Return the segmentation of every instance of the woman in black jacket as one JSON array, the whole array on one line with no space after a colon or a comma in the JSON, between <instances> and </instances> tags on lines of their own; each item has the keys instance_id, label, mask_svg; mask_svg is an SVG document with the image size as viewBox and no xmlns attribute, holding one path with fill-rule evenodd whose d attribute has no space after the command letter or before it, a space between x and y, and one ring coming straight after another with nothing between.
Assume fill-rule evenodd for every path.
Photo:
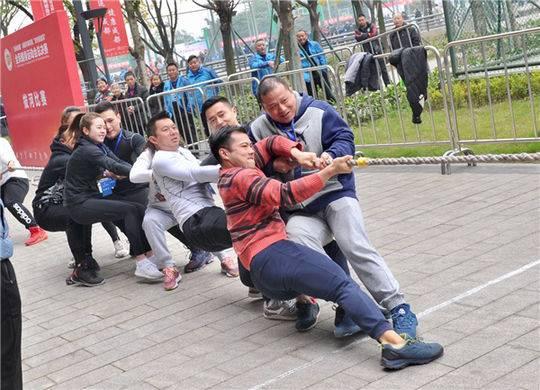
<instances>
[{"instance_id":1,"label":"woman in black jacket","mask_svg":"<svg viewBox=\"0 0 540 390\"><path fill-rule=\"evenodd\" d=\"M158 94L163 92L164 87L164 83L161 78L159 74L154 74L151 78L150 82L150 86L148 96ZM164 102L162 97L157 98L149 99L149 104L150 108L151 116L153 116L158 113L165 110Z\"/></svg>"},{"instance_id":2,"label":"woman in black jacket","mask_svg":"<svg viewBox=\"0 0 540 390\"><path fill-rule=\"evenodd\" d=\"M137 261L137 271L142 268L146 271L153 266L152 273L154 279L160 279L163 275L147 257L151 255L150 248L142 229L142 222L144 215L145 207L137 203L113 199L112 191L116 178L129 176L131 165L121 160L112 153L103 143L106 133L105 123L99 114L94 113L78 114L70 127L75 133L76 145L67 165L66 175L64 185L64 204L68 209L73 219L79 224L88 225L99 222L108 222L117 221L120 228L127 236L133 253ZM71 277L71 282L78 283L86 280L90 280L99 284L104 281L84 262L76 267Z\"/></svg>"}]
</instances>

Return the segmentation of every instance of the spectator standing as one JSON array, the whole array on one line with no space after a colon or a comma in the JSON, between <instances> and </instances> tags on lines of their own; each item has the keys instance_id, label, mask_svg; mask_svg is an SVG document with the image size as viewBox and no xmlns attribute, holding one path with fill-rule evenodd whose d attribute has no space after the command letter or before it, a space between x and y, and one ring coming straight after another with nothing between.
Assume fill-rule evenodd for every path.
<instances>
[{"instance_id":1,"label":"spectator standing","mask_svg":"<svg viewBox=\"0 0 540 390\"><path fill-rule=\"evenodd\" d=\"M421 39L418 31L415 27L404 22L404 17L401 13L397 13L393 16L394 28L395 30L404 26L410 26L397 31L390 34L390 41L392 50L396 50L400 48L404 48L416 46L421 46Z\"/></svg>"},{"instance_id":2,"label":"spectator standing","mask_svg":"<svg viewBox=\"0 0 540 390\"><path fill-rule=\"evenodd\" d=\"M126 98L119 84L114 82L110 87L111 92L113 97L112 96L111 102L115 102L115 106L121 117L123 123L128 123L129 114L126 102L121 102Z\"/></svg>"},{"instance_id":3,"label":"spectator standing","mask_svg":"<svg viewBox=\"0 0 540 390\"><path fill-rule=\"evenodd\" d=\"M327 60L322 48L318 42L309 40L307 32L303 30L301 30L296 33L297 40L300 50L301 63L303 68L307 68L322 65L327 65ZM310 96L317 97L317 87L321 88L324 92L327 101L336 101L330 86L326 69L321 71L311 72L304 72L304 79L306 83L307 91Z\"/></svg>"},{"instance_id":4,"label":"spectator standing","mask_svg":"<svg viewBox=\"0 0 540 390\"><path fill-rule=\"evenodd\" d=\"M127 89L125 95L126 99L132 99L139 98L142 100L138 100L131 101L127 107L128 113L128 121L123 122L127 129L140 134L144 134L144 129L146 121L144 113L144 102L148 94L148 88L137 83L135 75L132 71L128 71L125 75L125 80L127 85Z\"/></svg>"},{"instance_id":5,"label":"spectator standing","mask_svg":"<svg viewBox=\"0 0 540 390\"><path fill-rule=\"evenodd\" d=\"M189 83L193 85L204 83L206 84L199 86L204 90L207 98L217 95L218 89L207 86L210 84L214 84L222 82L216 72L211 68L202 66L200 59L194 55L188 56L188 65L187 76ZM194 99L192 100L191 109L195 110L195 103L200 113L203 101L203 96L198 92L194 92ZM215 81L211 83L205 83L212 80Z\"/></svg>"},{"instance_id":6,"label":"spectator standing","mask_svg":"<svg viewBox=\"0 0 540 390\"><path fill-rule=\"evenodd\" d=\"M354 31L354 37L357 42L362 42L369 39L377 36L378 34L377 26L372 22L368 22L364 14L360 14L358 17L358 29ZM371 40L373 41L367 42L362 45L365 52L375 55L381 54L382 52L379 40ZM379 57L378 62L382 77L386 86L390 83L389 78L384 59L380 58Z\"/></svg>"},{"instance_id":7,"label":"spectator standing","mask_svg":"<svg viewBox=\"0 0 540 390\"><path fill-rule=\"evenodd\" d=\"M164 83L161 78L160 74L155 74L151 76L150 82L149 96L158 94L164 92ZM149 100L150 112L151 116L152 116L165 109L164 105L163 96L158 98L152 99Z\"/></svg>"},{"instance_id":8,"label":"spectator standing","mask_svg":"<svg viewBox=\"0 0 540 390\"><path fill-rule=\"evenodd\" d=\"M104 100L109 101L111 101L113 96L112 95L109 85L106 79L102 77L97 81L96 85L98 92L95 97L94 103L97 104Z\"/></svg>"},{"instance_id":9,"label":"spectator standing","mask_svg":"<svg viewBox=\"0 0 540 390\"><path fill-rule=\"evenodd\" d=\"M273 69L275 64L275 54L271 53L267 53L267 47L265 39L258 39L255 43L255 53L250 57L249 62L250 69L254 69L251 76L261 80L265 76L273 73ZM255 80L252 83L252 91L255 96L257 92L258 83Z\"/></svg>"}]
</instances>

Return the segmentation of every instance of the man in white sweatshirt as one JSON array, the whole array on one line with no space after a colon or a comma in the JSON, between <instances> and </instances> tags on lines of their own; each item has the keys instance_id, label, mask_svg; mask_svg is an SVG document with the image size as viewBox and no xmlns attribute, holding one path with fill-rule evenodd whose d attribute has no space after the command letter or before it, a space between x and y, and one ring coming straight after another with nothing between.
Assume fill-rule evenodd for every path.
<instances>
[{"instance_id":1,"label":"man in white sweatshirt","mask_svg":"<svg viewBox=\"0 0 540 390\"><path fill-rule=\"evenodd\" d=\"M23 204L24 199L29 190L29 181L27 175L22 169L9 142L3 138L0 138L0 172L1 176L0 183L0 197L5 206L10 212L30 233L30 237L26 240L25 245L30 246L38 243L48 238L47 233L38 226L32 214Z\"/></svg>"},{"instance_id":2,"label":"man in white sweatshirt","mask_svg":"<svg viewBox=\"0 0 540 390\"><path fill-rule=\"evenodd\" d=\"M233 246L227 229L226 220L223 209L215 206L212 190L209 183L217 181L219 166L205 167L200 166L198 160L186 149L179 145L181 138L174 122L164 112L154 116L148 123L149 132L148 153L154 152L152 163L153 178L157 187L168 203L173 216L184 236L185 242L189 247L196 248L211 252L220 259L222 272L230 277L238 277L238 270L232 257L226 250ZM159 123L159 131L170 135L165 144L157 145L156 133L157 129ZM166 227L172 221L162 213L164 220L168 220ZM151 224L144 222L147 227ZM184 272L190 272L189 268Z\"/></svg>"},{"instance_id":3,"label":"man in white sweatshirt","mask_svg":"<svg viewBox=\"0 0 540 390\"><path fill-rule=\"evenodd\" d=\"M174 290L181 279L181 275L177 268L175 263L167 246L165 232L167 231L185 245L191 252L189 263L184 268L184 272L188 273L196 271L213 261L214 256L210 253L191 246L180 229L169 204L161 192L153 176L152 163L155 151L147 147L139 156L132 167L129 178L132 183L149 183L149 190L148 203L143 222L143 229L154 253L156 265L164 271L164 290ZM227 263L221 267L227 272ZM234 272L230 273L226 272L228 276L234 276Z\"/></svg>"}]
</instances>

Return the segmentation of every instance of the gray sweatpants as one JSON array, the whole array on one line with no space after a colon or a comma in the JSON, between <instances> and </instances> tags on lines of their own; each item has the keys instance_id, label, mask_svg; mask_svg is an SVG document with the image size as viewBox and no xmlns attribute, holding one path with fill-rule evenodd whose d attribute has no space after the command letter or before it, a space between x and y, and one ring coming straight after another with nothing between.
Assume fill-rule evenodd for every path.
<instances>
[{"instance_id":1,"label":"gray sweatpants","mask_svg":"<svg viewBox=\"0 0 540 390\"><path fill-rule=\"evenodd\" d=\"M154 253L156 264L166 267L176 266L167 245L165 233L174 226L178 224L174 216L171 211L167 211L149 206L146 210L142 225L144 231L149 244Z\"/></svg>"},{"instance_id":2,"label":"gray sweatpants","mask_svg":"<svg viewBox=\"0 0 540 390\"><path fill-rule=\"evenodd\" d=\"M288 236L291 240L309 247L324 254L323 246L329 243L334 238L356 273L377 303L388 310L406 302L397 281L381 256L370 243L364 225L362 212L357 198L343 197L332 202L323 210L316 214L310 215L299 213L292 216L287 223L286 228Z\"/></svg>"}]
</instances>

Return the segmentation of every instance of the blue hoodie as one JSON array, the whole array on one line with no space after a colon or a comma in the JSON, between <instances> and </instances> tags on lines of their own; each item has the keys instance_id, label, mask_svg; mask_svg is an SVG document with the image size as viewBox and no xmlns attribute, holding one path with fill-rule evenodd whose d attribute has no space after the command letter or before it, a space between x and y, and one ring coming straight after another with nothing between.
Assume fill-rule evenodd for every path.
<instances>
[{"instance_id":1,"label":"blue hoodie","mask_svg":"<svg viewBox=\"0 0 540 390\"><path fill-rule=\"evenodd\" d=\"M192 85L206 82L212 80L219 79L212 83L213 84L222 83L222 81L214 70L208 67L200 66L200 68L195 72L188 68L187 74L187 78ZM195 93L191 94L190 99L191 106L192 112L196 103L200 112L203 102L203 97L200 92L196 91ZM196 86L204 90L206 100L207 99L214 96L218 94L218 90L217 88L204 85Z\"/></svg>"},{"instance_id":2,"label":"blue hoodie","mask_svg":"<svg viewBox=\"0 0 540 390\"><path fill-rule=\"evenodd\" d=\"M13 254L13 245L11 240L9 237L9 230L7 222L4 216L5 209L3 204L0 199L0 260L9 259Z\"/></svg>"},{"instance_id":3,"label":"blue hoodie","mask_svg":"<svg viewBox=\"0 0 540 390\"><path fill-rule=\"evenodd\" d=\"M252 77L256 78L260 80L265 76L273 73L273 70L268 63L271 61L275 61L275 54L271 53L266 53L264 56L256 52L251 56L249 60L249 64L250 68L255 70L252 73ZM252 91L255 96L257 92L258 86L256 81L252 81Z\"/></svg>"},{"instance_id":4,"label":"blue hoodie","mask_svg":"<svg viewBox=\"0 0 540 390\"><path fill-rule=\"evenodd\" d=\"M292 123L284 125L274 121L266 113L256 119L251 123L250 136L254 142L275 134L286 136L292 140L300 141L304 147L304 151L316 153L319 157L325 151L334 158L346 155L355 155L354 136L350 128L333 107L324 101L316 100L307 95L303 95L293 92L297 100L297 111ZM301 204L305 211L315 213L323 209L330 203L337 199L344 197L356 198L354 175L352 173L339 175L331 179L320 192ZM299 167L295 170L293 179L314 173L314 171Z\"/></svg>"},{"instance_id":5,"label":"blue hoodie","mask_svg":"<svg viewBox=\"0 0 540 390\"><path fill-rule=\"evenodd\" d=\"M301 61L302 68L306 68L314 66L327 65L327 61L326 57L323 53L323 50L321 46L318 42L308 40L306 43L308 55L311 58L306 57L304 50L306 50L305 46L303 50L299 50ZM311 77L309 72L304 72L304 78L306 82L311 82Z\"/></svg>"},{"instance_id":6,"label":"blue hoodie","mask_svg":"<svg viewBox=\"0 0 540 390\"><path fill-rule=\"evenodd\" d=\"M165 108L169 115L169 116L173 117L173 101L175 101L180 108L184 107L184 102L189 112L190 110L190 105L188 102L187 95L183 92L176 93L168 94L164 95L164 100ZM179 76L175 82L173 82L170 80L165 81L164 84L163 92L169 91L180 88L186 87L190 84L187 78L184 76L179 75Z\"/></svg>"}]
</instances>

